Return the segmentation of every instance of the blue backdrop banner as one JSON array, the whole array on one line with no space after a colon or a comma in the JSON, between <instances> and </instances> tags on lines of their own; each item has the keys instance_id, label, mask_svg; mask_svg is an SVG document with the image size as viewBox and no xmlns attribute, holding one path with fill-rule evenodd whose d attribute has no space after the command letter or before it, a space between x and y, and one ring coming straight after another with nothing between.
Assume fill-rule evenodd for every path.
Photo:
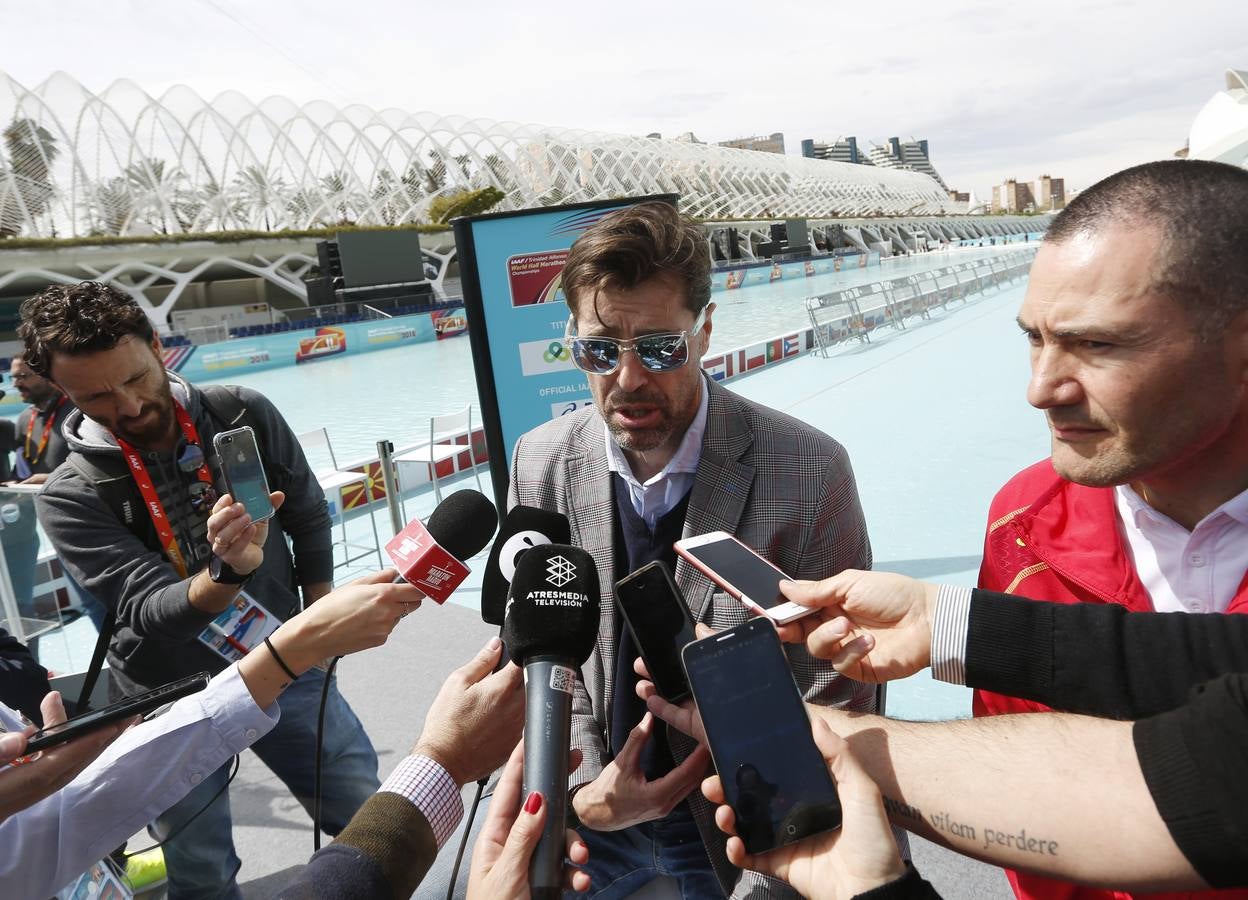
<instances>
[{"instance_id":1,"label":"blue backdrop banner","mask_svg":"<svg viewBox=\"0 0 1248 900\"><path fill-rule=\"evenodd\" d=\"M633 198L589 204L524 210L455 220L454 228L478 391L494 489L500 510L505 508L511 454L520 435L542 423L592 403L586 377L572 365L562 341L569 313L560 284L562 268L571 244L589 227L610 212L648 199L676 203L674 194L657 197Z\"/></svg>"}]
</instances>

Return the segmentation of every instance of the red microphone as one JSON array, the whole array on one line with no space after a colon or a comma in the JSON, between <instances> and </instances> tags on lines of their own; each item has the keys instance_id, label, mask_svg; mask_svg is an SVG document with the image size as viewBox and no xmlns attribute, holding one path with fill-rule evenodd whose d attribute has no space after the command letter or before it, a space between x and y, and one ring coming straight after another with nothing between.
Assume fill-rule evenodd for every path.
<instances>
[{"instance_id":1,"label":"red microphone","mask_svg":"<svg viewBox=\"0 0 1248 900\"><path fill-rule=\"evenodd\" d=\"M497 525L497 514L494 505L480 492L466 488L449 495L430 515L427 526L416 518L385 545L386 552L399 574L395 582L406 582L416 587L440 604L445 602L471 571L461 560L474 556L484 548L493 535Z\"/></svg>"}]
</instances>

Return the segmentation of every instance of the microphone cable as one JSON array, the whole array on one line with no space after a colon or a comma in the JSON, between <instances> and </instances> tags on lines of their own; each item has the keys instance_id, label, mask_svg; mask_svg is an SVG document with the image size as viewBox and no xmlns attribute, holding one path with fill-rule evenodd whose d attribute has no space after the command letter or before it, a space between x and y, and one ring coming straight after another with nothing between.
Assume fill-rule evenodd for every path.
<instances>
[{"instance_id":1,"label":"microphone cable","mask_svg":"<svg viewBox=\"0 0 1248 900\"><path fill-rule=\"evenodd\" d=\"M314 771L313 828L314 853L321 848L322 767L324 725L327 702L331 679L342 656L335 656L325 671L318 713Z\"/></svg>"},{"instance_id":2,"label":"microphone cable","mask_svg":"<svg viewBox=\"0 0 1248 900\"><path fill-rule=\"evenodd\" d=\"M454 894L460 867L467 843L478 808L483 796L483 792L489 780L489 775L478 780L475 795L469 812L466 818L464 827L452 870L447 895L447 900L454 900Z\"/></svg>"},{"instance_id":3,"label":"microphone cable","mask_svg":"<svg viewBox=\"0 0 1248 900\"><path fill-rule=\"evenodd\" d=\"M228 765L232 764L232 769L225 783L217 791L210 800L202 806L189 818L166 836L147 847L136 851L126 851L116 855L125 860L161 847L181 833L212 805L216 802L229 787L238 773L241 763L241 756L236 754Z\"/></svg>"}]
</instances>

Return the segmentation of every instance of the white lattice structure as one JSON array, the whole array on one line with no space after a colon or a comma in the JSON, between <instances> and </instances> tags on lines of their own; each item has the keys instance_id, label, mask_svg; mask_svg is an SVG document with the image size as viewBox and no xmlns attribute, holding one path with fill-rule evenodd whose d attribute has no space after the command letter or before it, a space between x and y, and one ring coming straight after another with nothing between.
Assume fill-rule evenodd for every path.
<instances>
[{"instance_id":1,"label":"white lattice structure","mask_svg":"<svg viewBox=\"0 0 1248 900\"><path fill-rule=\"evenodd\" d=\"M493 185L506 195L497 210L663 192L680 193L685 211L702 218L764 218L964 213L932 179L922 174L650 138L350 106L342 109L321 101L300 105L280 96L257 103L232 90L207 101L186 86L176 86L155 98L131 81L119 80L97 95L62 72L29 89L0 72L0 232L31 237L295 229L343 223L390 224L423 220L436 196Z\"/></svg>"}]
</instances>

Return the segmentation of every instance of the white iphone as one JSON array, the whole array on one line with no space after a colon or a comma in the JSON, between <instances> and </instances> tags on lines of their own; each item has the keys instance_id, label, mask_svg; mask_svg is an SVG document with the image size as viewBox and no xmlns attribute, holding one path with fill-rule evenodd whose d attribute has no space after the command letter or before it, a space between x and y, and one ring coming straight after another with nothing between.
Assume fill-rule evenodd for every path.
<instances>
[{"instance_id":1,"label":"white iphone","mask_svg":"<svg viewBox=\"0 0 1248 900\"><path fill-rule=\"evenodd\" d=\"M813 612L812 608L788 601L779 590L779 581L789 578L786 574L731 535L722 531L718 531L677 541L674 546L677 553L705 574L713 581L754 611L769 618L777 624L785 624Z\"/></svg>"}]
</instances>

